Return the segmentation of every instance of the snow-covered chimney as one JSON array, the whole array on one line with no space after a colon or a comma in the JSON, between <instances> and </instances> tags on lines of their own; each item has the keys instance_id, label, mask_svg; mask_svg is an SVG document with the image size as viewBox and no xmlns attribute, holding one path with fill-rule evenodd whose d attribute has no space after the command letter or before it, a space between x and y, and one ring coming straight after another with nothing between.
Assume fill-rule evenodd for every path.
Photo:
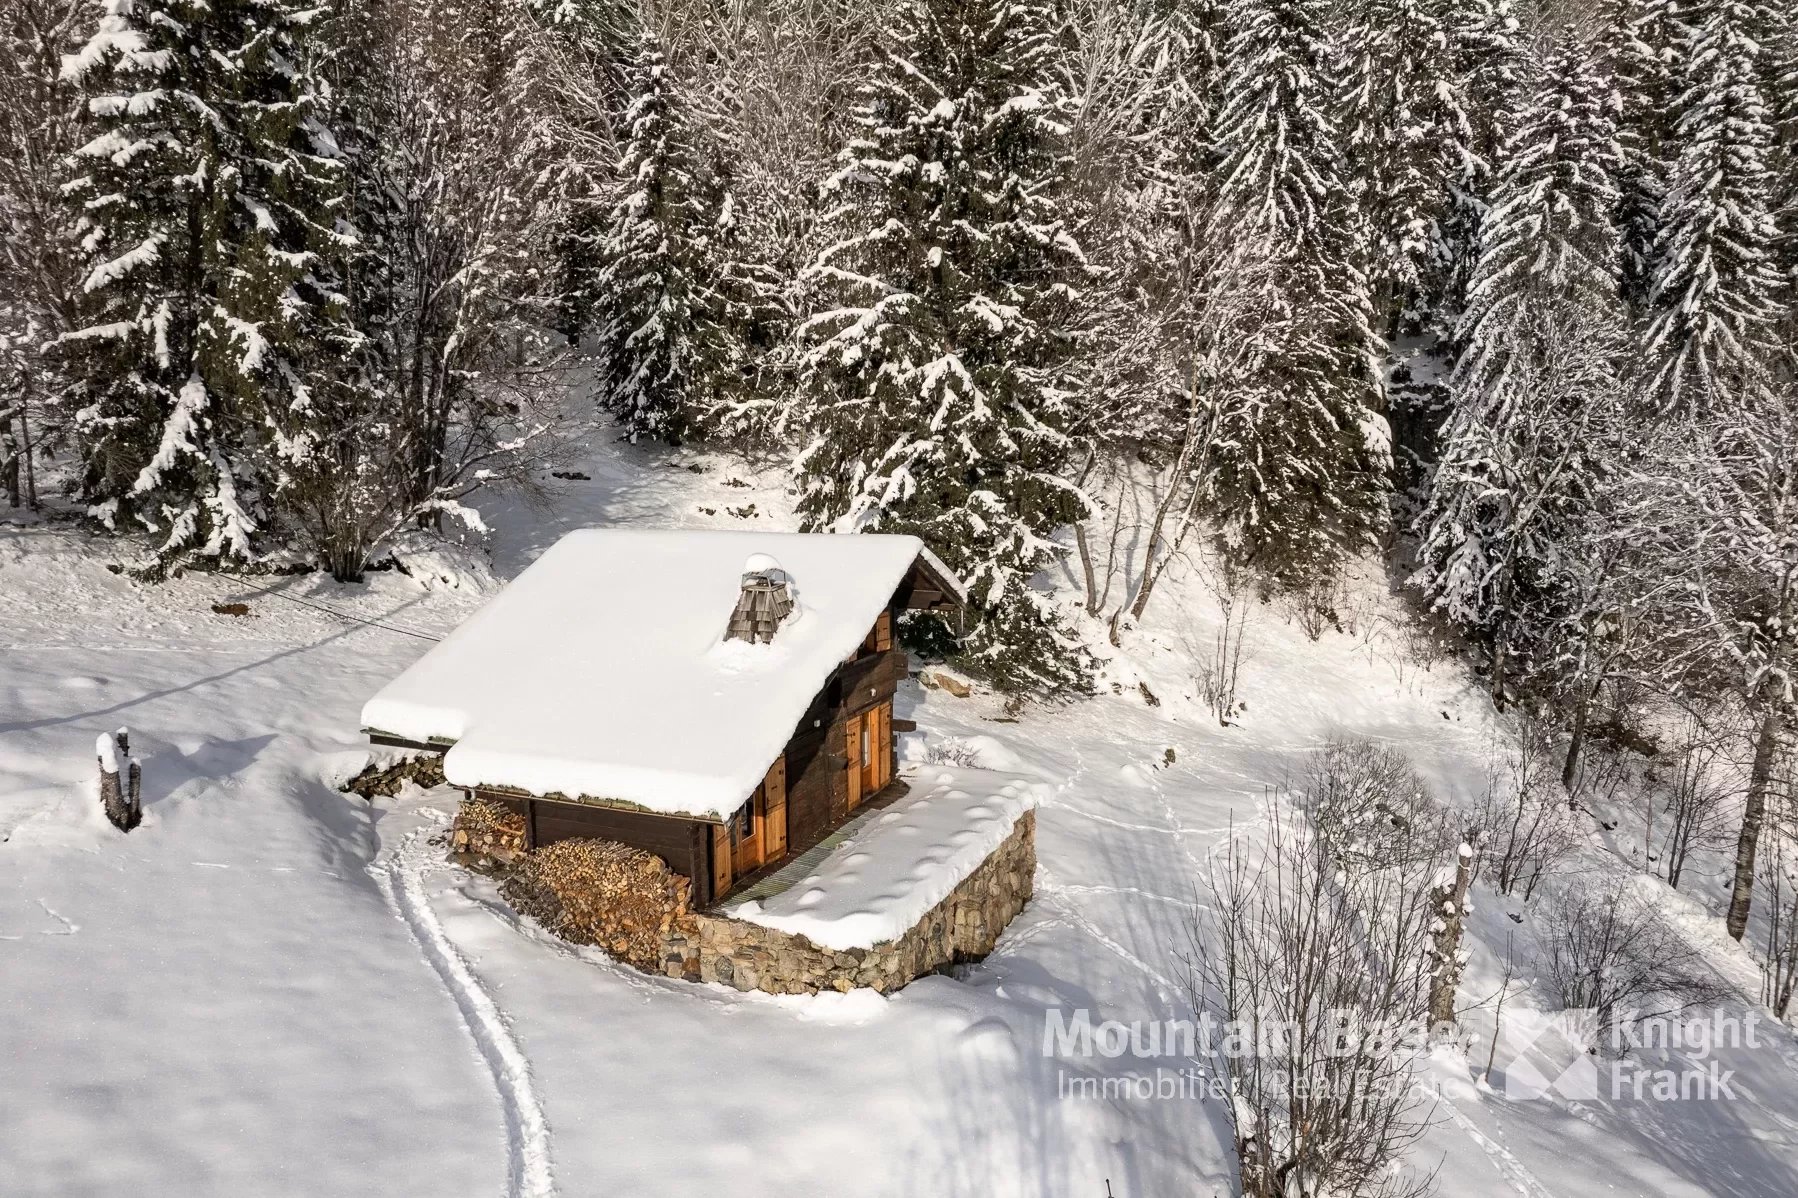
<instances>
[{"instance_id":1,"label":"snow-covered chimney","mask_svg":"<svg viewBox=\"0 0 1798 1198\"><path fill-rule=\"evenodd\" d=\"M730 618L725 637L753 643L769 643L783 621L793 612L795 605L787 574L771 556L755 553L745 563L739 598Z\"/></svg>"}]
</instances>

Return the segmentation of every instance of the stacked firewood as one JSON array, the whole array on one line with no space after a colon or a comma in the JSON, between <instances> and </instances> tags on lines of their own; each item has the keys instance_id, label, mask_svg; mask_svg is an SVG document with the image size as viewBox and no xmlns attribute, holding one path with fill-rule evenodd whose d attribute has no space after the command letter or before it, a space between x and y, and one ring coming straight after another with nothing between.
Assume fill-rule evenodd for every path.
<instances>
[{"instance_id":1,"label":"stacked firewood","mask_svg":"<svg viewBox=\"0 0 1798 1198\"><path fill-rule=\"evenodd\" d=\"M451 849L459 858L475 866L492 863L510 867L525 856L526 829L524 816L502 805L480 799L468 799L461 804L452 826Z\"/></svg>"},{"instance_id":2,"label":"stacked firewood","mask_svg":"<svg viewBox=\"0 0 1798 1198\"><path fill-rule=\"evenodd\" d=\"M693 923L688 908L688 880L672 872L658 856L611 841L577 839L560 841L533 852L501 881L508 902L559 936L572 942L596 945L621 961L651 972L660 972L668 935Z\"/></svg>"}]
</instances>

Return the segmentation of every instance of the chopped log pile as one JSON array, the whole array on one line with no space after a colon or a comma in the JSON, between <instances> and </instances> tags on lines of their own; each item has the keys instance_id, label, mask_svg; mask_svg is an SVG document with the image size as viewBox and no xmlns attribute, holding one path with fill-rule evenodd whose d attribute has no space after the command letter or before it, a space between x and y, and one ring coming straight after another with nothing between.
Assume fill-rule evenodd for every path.
<instances>
[{"instance_id":1,"label":"chopped log pile","mask_svg":"<svg viewBox=\"0 0 1798 1198\"><path fill-rule=\"evenodd\" d=\"M467 799L460 806L452 826L450 846L457 859L473 867L486 870L517 864L526 854L526 822L524 816L502 805L480 799Z\"/></svg>"},{"instance_id":2,"label":"chopped log pile","mask_svg":"<svg viewBox=\"0 0 1798 1198\"><path fill-rule=\"evenodd\" d=\"M441 753L426 753L386 765L372 763L341 787L344 791L357 794L366 799L396 796L408 781L427 789L445 784Z\"/></svg>"},{"instance_id":3,"label":"chopped log pile","mask_svg":"<svg viewBox=\"0 0 1798 1198\"><path fill-rule=\"evenodd\" d=\"M661 859L646 852L611 841L574 839L555 843L532 853L501 879L502 892L517 910L534 918L548 930L572 942L598 946L617 959L648 972L661 972L665 945L672 931L691 930L694 922L688 908L688 880L672 872Z\"/></svg>"}]
</instances>

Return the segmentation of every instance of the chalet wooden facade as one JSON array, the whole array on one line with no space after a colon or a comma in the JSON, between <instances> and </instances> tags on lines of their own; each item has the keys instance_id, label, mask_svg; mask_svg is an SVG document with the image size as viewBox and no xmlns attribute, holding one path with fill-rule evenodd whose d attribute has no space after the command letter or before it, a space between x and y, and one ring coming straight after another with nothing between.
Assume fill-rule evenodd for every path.
<instances>
[{"instance_id":1,"label":"chalet wooden facade","mask_svg":"<svg viewBox=\"0 0 1798 1198\"><path fill-rule=\"evenodd\" d=\"M456 768L445 768L450 780L472 795L507 806L524 817L527 849L570 838L609 839L651 852L691 881L695 907L712 905L824 839L866 804L881 800L894 788L896 735L902 728L893 711L895 692L908 673L907 656L894 639L899 618L907 611L953 611L961 601L957 582L919 546L896 586L874 579L886 595L852 650L821 670L819 661L790 667L823 674L813 680L781 676L779 690L791 695L796 681L812 688L811 698L792 723L783 746L761 772L760 780L731 807L725 799L712 811L649 809L653 795L630 801L603 794L572 794L487 779L458 778ZM382 729L371 702L368 736L375 744L454 752L454 738L415 738ZM745 605L765 576L753 571L743 574L743 596L726 634L750 641ZM770 644L738 647L746 655L773 650L788 633L768 622L761 638ZM802 608L819 590L816 580L801 575L795 589ZM806 611L801 620L839 619L854 607L846 601L837 614ZM829 536L814 541L851 543L874 538ZM695 725L689 735L704 739L715 730ZM679 704L673 703L668 719L679 721ZM545 660L545 671L562 664Z\"/></svg>"}]
</instances>

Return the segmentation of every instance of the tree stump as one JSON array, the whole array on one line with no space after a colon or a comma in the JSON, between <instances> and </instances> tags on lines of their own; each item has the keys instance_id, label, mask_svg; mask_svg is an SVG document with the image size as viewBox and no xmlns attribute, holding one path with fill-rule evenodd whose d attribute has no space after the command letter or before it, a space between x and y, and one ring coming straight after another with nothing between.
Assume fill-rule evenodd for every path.
<instances>
[{"instance_id":1,"label":"tree stump","mask_svg":"<svg viewBox=\"0 0 1798 1198\"><path fill-rule=\"evenodd\" d=\"M114 733L100 735L96 742L96 752L100 774L99 792L103 808L109 821L122 831L129 831L141 823L141 769L139 763L129 756L129 729L121 728Z\"/></svg>"}]
</instances>

